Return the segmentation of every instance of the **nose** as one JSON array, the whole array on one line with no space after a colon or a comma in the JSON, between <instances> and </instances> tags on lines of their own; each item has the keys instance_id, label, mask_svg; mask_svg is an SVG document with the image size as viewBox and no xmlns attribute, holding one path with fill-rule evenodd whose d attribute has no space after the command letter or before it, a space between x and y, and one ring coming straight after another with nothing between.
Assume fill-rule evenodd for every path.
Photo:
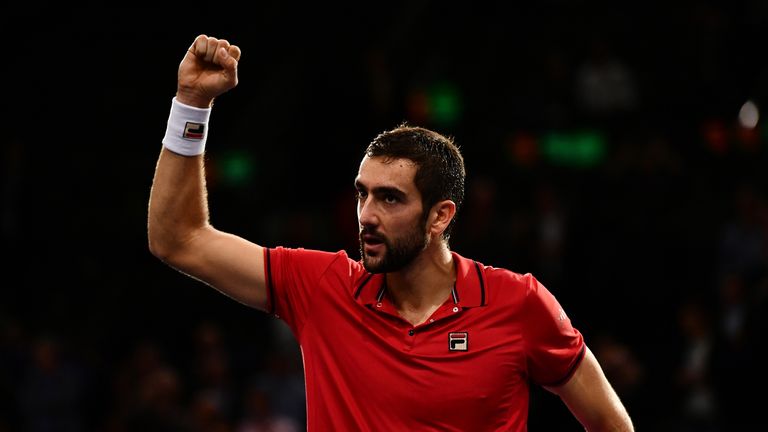
<instances>
[{"instance_id":1,"label":"nose","mask_svg":"<svg viewBox=\"0 0 768 432\"><path fill-rule=\"evenodd\" d=\"M375 206L374 206L370 197L365 197L367 198L358 200L357 208L358 218L359 224L361 228L368 227L374 227L378 225L379 220L375 210Z\"/></svg>"}]
</instances>

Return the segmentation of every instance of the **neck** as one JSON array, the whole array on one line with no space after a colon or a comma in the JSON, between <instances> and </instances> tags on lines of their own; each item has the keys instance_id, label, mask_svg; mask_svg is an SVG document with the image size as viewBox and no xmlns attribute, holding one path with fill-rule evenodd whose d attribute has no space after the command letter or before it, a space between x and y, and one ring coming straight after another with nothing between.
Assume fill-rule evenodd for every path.
<instances>
[{"instance_id":1,"label":"neck","mask_svg":"<svg viewBox=\"0 0 768 432\"><path fill-rule=\"evenodd\" d=\"M410 264L400 271L386 274L387 289L393 303L403 317L415 325L419 324L427 319L449 297L456 278L456 273L452 255L444 241L430 243L424 251Z\"/></svg>"}]
</instances>

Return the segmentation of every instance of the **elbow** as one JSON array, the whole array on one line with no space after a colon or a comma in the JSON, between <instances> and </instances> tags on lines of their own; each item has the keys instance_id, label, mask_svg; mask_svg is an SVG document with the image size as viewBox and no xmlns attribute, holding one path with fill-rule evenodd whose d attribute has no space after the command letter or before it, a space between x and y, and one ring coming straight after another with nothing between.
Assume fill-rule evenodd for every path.
<instances>
[{"instance_id":1,"label":"elbow","mask_svg":"<svg viewBox=\"0 0 768 432\"><path fill-rule=\"evenodd\" d=\"M166 261L170 255L170 249L163 242L156 239L149 235L148 242L148 248L151 254L162 261Z\"/></svg>"},{"instance_id":2,"label":"elbow","mask_svg":"<svg viewBox=\"0 0 768 432\"><path fill-rule=\"evenodd\" d=\"M200 237L204 235L205 229L170 230L154 229L150 226L148 233L148 248L151 254L163 262L174 267L178 267L189 262L190 258L195 255L195 245L199 243Z\"/></svg>"},{"instance_id":3,"label":"elbow","mask_svg":"<svg viewBox=\"0 0 768 432\"><path fill-rule=\"evenodd\" d=\"M153 230L151 226L148 232L148 248L151 254L160 260L167 263L173 262L173 257L179 254L183 242L178 241L177 237L167 234L163 234L163 231Z\"/></svg>"}]
</instances>

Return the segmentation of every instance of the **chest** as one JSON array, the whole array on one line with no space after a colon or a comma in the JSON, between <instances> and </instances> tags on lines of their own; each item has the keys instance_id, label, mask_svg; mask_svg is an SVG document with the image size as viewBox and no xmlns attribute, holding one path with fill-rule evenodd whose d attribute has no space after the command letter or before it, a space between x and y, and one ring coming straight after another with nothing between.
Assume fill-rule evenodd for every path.
<instances>
[{"instance_id":1,"label":"chest","mask_svg":"<svg viewBox=\"0 0 768 432\"><path fill-rule=\"evenodd\" d=\"M521 330L514 318L489 308L448 309L432 316L438 318L415 327L404 319L375 310L375 306L356 305L352 310L329 310L314 317L303 334L302 344L305 355L313 356L306 364L332 373L306 374L319 380L308 385L334 385L352 394L365 395L366 412L374 412L381 407L395 407L408 418L450 418L455 424L463 421L459 413L473 412L478 416L499 416L514 403L527 403L527 377ZM332 377L333 383L322 383L323 377Z\"/></svg>"}]
</instances>

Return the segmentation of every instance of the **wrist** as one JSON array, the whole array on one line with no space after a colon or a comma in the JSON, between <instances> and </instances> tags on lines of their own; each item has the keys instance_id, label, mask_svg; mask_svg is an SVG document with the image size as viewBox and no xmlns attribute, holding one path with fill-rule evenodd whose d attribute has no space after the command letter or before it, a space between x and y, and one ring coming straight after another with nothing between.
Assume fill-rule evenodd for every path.
<instances>
[{"instance_id":1,"label":"wrist","mask_svg":"<svg viewBox=\"0 0 768 432\"><path fill-rule=\"evenodd\" d=\"M213 103L213 98L201 95L197 92L179 87L177 90L175 97L177 101L185 105L186 105L198 108L210 108Z\"/></svg>"},{"instance_id":2,"label":"wrist","mask_svg":"<svg viewBox=\"0 0 768 432\"><path fill-rule=\"evenodd\" d=\"M210 107L203 108L183 103L175 96L172 101L171 111L168 119L166 133L162 141L164 147L173 152L185 156L195 156L204 153L208 130L208 124L211 111Z\"/></svg>"}]
</instances>

